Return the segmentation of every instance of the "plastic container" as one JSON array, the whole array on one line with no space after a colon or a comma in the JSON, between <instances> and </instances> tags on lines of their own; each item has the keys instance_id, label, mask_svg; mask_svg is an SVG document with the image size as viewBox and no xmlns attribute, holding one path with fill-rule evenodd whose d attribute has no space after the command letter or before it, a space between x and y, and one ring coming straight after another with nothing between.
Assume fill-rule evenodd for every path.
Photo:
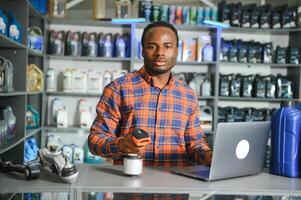
<instances>
[{"instance_id":1,"label":"plastic container","mask_svg":"<svg viewBox=\"0 0 301 200\"><path fill-rule=\"evenodd\" d=\"M272 115L271 126L271 152L270 169L270 173L282 176L293 177L300 177L300 147L301 115L301 111L296 108L291 106L285 105L279 109Z\"/></svg>"}]
</instances>

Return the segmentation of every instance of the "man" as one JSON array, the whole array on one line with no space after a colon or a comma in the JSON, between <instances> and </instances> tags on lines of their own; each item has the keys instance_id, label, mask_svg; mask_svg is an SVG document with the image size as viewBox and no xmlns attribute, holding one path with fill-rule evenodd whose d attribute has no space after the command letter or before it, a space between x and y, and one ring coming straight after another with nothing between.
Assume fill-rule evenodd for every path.
<instances>
[{"instance_id":1,"label":"man","mask_svg":"<svg viewBox=\"0 0 301 200\"><path fill-rule=\"evenodd\" d=\"M155 22L147 26L144 30L141 41L142 45L142 54L144 58L144 65L139 71L127 74L127 75L113 81L105 87L103 94L97 106L97 116L91 128L91 132L89 136L89 143L90 151L97 155L114 158L114 164L122 164L122 155L129 153L139 153L145 160L144 165L150 165L179 166L188 165L192 162L200 164L205 164L209 165L211 161L212 152L205 141L200 125L198 104L196 95L192 90L173 77L171 70L175 66L178 53L178 34L176 29L172 25L165 22ZM142 149L136 146L131 140L130 136L135 128L141 128L148 132L151 138L151 143Z\"/></svg>"},{"instance_id":2,"label":"man","mask_svg":"<svg viewBox=\"0 0 301 200\"><path fill-rule=\"evenodd\" d=\"M164 22L155 22L150 24L144 29L141 40L142 46L142 54L144 58L144 66L138 71L130 73L113 81L105 87L103 94L97 106L97 116L91 128L91 132L89 136L89 147L91 152L96 155L113 158L115 164L122 164L122 156L129 153L137 153L141 155L144 160L144 165L161 166L186 166L193 163L210 165L212 155L212 151L205 141L203 133L200 126L199 115L199 110L197 98L193 90L189 88L182 82L174 78L171 72L172 68L175 66L178 53L178 35L177 31L171 24ZM140 128L146 131L150 135L151 143L143 148L138 147L131 139L131 134L135 128Z\"/></svg>"}]
</instances>

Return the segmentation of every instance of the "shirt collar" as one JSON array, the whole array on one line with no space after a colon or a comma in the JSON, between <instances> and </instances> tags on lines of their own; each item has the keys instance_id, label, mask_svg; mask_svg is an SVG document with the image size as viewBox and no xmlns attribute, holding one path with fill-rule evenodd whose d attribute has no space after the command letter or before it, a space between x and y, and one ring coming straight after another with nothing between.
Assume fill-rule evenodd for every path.
<instances>
[{"instance_id":1,"label":"shirt collar","mask_svg":"<svg viewBox=\"0 0 301 200\"><path fill-rule=\"evenodd\" d=\"M145 69L144 65L142 68L140 68L138 72L142 77L149 85L154 86L153 79L147 72ZM174 81L175 79L173 73L171 73L169 79L169 80L166 86L165 87L165 88L169 88L174 85Z\"/></svg>"}]
</instances>

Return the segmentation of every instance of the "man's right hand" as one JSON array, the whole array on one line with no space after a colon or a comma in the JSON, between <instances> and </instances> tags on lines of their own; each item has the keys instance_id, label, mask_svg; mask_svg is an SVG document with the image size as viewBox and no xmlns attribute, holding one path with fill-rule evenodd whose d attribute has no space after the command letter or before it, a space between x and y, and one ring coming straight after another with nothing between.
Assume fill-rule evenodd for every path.
<instances>
[{"instance_id":1,"label":"man's right hand","mask_svg":"<svg viewBox=\"0 0 301 200\"><path fill-rule=\"evenodd\" d=\"M120 138L118 145L120 152L126 154L142 154L143 150L144 150L145 146L138 146L133 142L132 138L132 134L128 134Z\"/></svg>"}]
</instances>

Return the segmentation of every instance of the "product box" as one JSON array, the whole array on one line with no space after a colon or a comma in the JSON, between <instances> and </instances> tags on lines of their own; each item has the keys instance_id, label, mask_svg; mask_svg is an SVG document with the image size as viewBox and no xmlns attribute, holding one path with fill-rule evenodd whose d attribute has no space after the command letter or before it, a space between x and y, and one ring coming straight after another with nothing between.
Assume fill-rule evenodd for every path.
<instances>
[{"instance_id":1,"label":"product box","mask_svg":"<svg viewBox=\"0 0 301 200\"><path fill-rule=\"evenodd\" d=\"M211 39L210 35L200 35L197 39L197 58L196 58L198 62L199 62L203 61L203 57L202 55L203 49L207 44L211 44Z\"/></svg>"},{"instance_id":2,"label":"product box","mask_svg":"<svg viewBox=\"0 0 301 200\"><path fill-rule=\"evenodd\" d=\"M184 39L183 42L183 52L182 61L185 62L191 62L196 61L196 56L197 40L195 39Z\"/></svg>"}]
</instances>

